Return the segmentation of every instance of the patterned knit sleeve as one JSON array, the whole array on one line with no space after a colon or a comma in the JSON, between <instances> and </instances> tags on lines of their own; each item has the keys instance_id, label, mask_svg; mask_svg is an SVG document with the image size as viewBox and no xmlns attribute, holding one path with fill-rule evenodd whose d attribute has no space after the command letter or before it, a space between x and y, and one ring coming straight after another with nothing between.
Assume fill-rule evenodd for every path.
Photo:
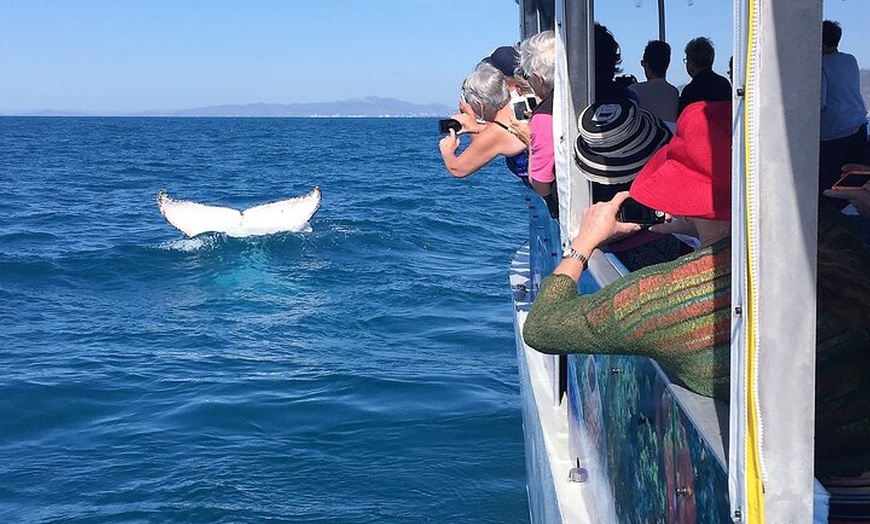
<instances>
[{"instance_id":1,"label":"patterned knit sleeve","mask_svg":"<svg viewBox=\"0 0 870 524\"><path fill-rule=\"evenodd\" d=\"M601 353L597 346L602 332L612 334L612 315L607 312L608 301L595 300L600 293L589 295L580 295L577 291L577 285L572 279L564 275L551 275L543 281L524 325L523 338L528 345L544 353ZM595 320L590 324L590 317Z\"/></svg>"},{"instance_id":2,"label":"patterned knit sleeve","mask_svg":"<svg viewBox=\"0 0 870 524\"><path fill-rule=\"evenodd\" d=\"M543 282L524 325L523 336L528 345L544 353L607 353L632 354L655 358L662 366L679 376L689 387L700 393L710 395L726 385L729 372L730 310L730 251L725 242L714 249L706 248L670 263L654 265L632 273L593 294L580 295L573 280L563 275L552 275Z\"/></svg>"}]
</instances>

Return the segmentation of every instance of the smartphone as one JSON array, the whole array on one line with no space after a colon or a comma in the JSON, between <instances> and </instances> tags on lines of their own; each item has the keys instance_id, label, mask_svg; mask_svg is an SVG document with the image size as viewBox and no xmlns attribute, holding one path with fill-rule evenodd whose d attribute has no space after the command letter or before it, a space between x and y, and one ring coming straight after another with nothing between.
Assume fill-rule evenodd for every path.
<instances>
[{"instance_id":1,"label":"smartphone","mask_svg":"<svg viewBox=\"0 0 870 524\"><path fill-rule=\"evenodd\" d=\"M527 120L530 118L531 114L537 106L537 101L534 96L527 96L513 103L514 116L516 120Z\"/></svg>"},{"instance_id":2,"label":"smartphone","mask_svg":"<svg viewBox=\"0 0 870 524\"><path fill-rule=\"evenodd\" d=\"M631 198L627 198L621 205L617 214L617 220L621 222L636 223L645 226L649 226L665 222L665 212L655 210L644 205Z\"/></svg>"},{"instance_id":3,"label":"smartphone","mask_svg":"<svg viewBox=\"0 0 870 524\"><path fill-rule=\"evenodd\" d=\"M866 171L854 172L845 173L837 182L835 182L831 189L837 190L852 189L858 189L864 186L870 179L870 172Z\"/></svg>"},{"instance_id":4,"label":"smartphone","mask_svg":"<svg viewBox=\"0 0 870 524\"><path fill-rule=\"evenodd\" d=\"M458 121L454 119L443 119L439 121L439 130L441 134L449 134L450 130L454 130L458 134L462 128L462 124Z\"/></svg>"},{"instance_id":5,"label":"smartphone","mask_svg":"<svg viewBox=\"0 0 870 524\"><path fill-rule=\"evenodd\" d=\"M526 99L530 112L535 110L537 108L538 104L537 99L533 96L527 96Z\"/></svg>"}]
</instances>

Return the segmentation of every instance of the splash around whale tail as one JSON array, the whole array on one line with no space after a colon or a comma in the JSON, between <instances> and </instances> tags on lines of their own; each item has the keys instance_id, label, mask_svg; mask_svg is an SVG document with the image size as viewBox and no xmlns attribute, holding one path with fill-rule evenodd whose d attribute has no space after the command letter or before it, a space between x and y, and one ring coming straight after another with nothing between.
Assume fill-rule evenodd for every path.
<instances>
[{"instance_id":1,"label":"splash around whale tail","mask_svg":"<svg viewBox=\"0 0 870 524\"><path fill-rule=\"evenodd\" d=\"M169 223L190 238L206 232L218 232L234 237L265 235L281 232L295 232L304 231L310 228L308 222L321 206L322 189L317 185L312 191L305 195L255 206L241 211L229 207L213 206L191 201L173 199L162 188L157 195L157 203L161 214Z\"/></svg>"}]
</instances>

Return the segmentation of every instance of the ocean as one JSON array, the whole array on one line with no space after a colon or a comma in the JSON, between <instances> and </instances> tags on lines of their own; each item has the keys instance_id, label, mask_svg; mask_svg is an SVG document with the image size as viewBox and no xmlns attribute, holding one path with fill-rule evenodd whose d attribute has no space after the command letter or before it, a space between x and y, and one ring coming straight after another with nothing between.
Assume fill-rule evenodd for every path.
<instances>
[{"instance_id":1,"label":"ocean","mask_svg":"<svg viewBox=\"0 0 870 524\"><path fill-rule=\"evenodd\" d=\"M529 231L524 191L499 159L468 179L454 180L441 165L436 119L154 118L106 118L2 117L0 129L0 523L182 523L517 523L528 522L521 418L508 275L510 259ZM161 188L175 198L240 208L308 193L316 184L323 188L323 206L311 221L312 231L236 239L210 233L188 240L160 216L154 199Z\"/></svg>"}]
</instances>

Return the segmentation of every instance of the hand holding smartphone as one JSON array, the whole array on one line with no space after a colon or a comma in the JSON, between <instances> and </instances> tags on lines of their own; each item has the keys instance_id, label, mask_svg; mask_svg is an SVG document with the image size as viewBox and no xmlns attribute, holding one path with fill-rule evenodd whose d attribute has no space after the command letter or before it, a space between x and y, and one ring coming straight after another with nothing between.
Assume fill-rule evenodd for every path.
<instances>
[{"instance_id":1,"label":"hand holding smartphone","mask_svg":"<svg viewBox=\"0 0 870 524\"><path fill-rule=\"evenodd\" d=\"M441 134L449 134L451 129L455 131L458 135L462 128L462 124L458 120L450 118L451 119L445 119L439 120L439 130Z\"/></svg>"},{"instance_id":2,"label":"hand holding smartphone","mask_svg":"<svg viewBox=\"0 0 870 524\"><path fill-rule=\"evenodd\" d=\"M851 171L844 174L831 188L833 190L842 190L859 189L861 188L870 181L870 171Z\"/></svg>"},{"instance_id":3,"label":"hand holding smartphone","mask_svg":"<svg viewBox=\"0 0 870 524\"><path fill-rule=\"evenodd\" d=\"M847 170L833 186L823 192L824 196L848 201L851 205L843 209L844 214L858 214L865 217L870 217L870 170L868 166L854 165L848 165L843 168Z\"/></svg>"},{"instance_id":4,"label":"hand holding smartphone","mask_svg":"<svg viewBox=\"0 0 870 524\"><path fill-rule=\"evenodd\" d=\"M537 107L537 99L533 96L527 96L514 102L512 106L514 114L515 120L527 120L530 118L531 114Z\"/></svg>"}]
</instances>

